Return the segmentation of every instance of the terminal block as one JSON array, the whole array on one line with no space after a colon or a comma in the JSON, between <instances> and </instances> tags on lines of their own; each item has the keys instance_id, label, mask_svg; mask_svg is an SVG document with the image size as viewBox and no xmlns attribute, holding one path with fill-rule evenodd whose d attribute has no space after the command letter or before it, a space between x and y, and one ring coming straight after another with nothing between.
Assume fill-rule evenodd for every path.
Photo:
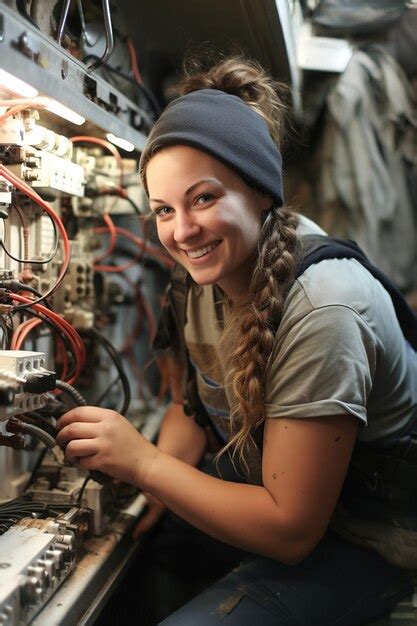
<instances>
[{"instance_id":1,"label":"terminal block","mask_svg":"<svg viewBox=\"0 0 417 626\"><path fill-rule=\"evenodd\" d=\"M51 519L42 520L38 519L24 518L1 536L0 556L0 624L11 625L28 624L44 605L60 584L64 581L75 565L76 550L74 533L67 524Z\"/></svg>"},{"instance_id":2,"label":"terminal block","mask_svg":"<svg viewBox=\"0 0 417 626\"><path fill-rule=\"evenodd\" d=\"M18 350L0 350L0 420L29 411L37 410L45 405L44 394L55 389L56 383L56 374L45 369L45 354L40 352L34 352Z\"/></svg>"},{"instance_id":3,"label":"terminal block","mask_svg":"<svg viewBox=\"0 0 417 626\"><path fill-rule=\"evenodd\" d=\"M40 193L42 193L53 196L67 195L81 197L84 195L84 171L81 166L69 160L42 150L34 150L27 150L25 162L19 165L13 165L9 168L13 173L26 182Z\"/></svg>"}]
</instances>

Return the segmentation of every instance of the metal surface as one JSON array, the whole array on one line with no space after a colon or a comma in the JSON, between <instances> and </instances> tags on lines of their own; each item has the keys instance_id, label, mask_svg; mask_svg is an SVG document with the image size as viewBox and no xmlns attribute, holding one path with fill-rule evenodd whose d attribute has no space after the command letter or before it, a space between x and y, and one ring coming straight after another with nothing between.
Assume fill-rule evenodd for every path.
<instances>
[{"instance_id":1,"label":"metal surface","mask_svg":"<svg viewBox=\"0 0 417 626\"><path fill-rule=\"evenodd\" d=\"M142 150L145 142L147 129L150 125L149 117L132 102L125 97L122 93L92 72L82 63L69 54L53 40L42 33L10 9L4 4L0 4L0 21L3 25L3 37L0 41L0 67L36 88L41 94L54 98L77 113L85 117L92 126L125 138L132 142L137 150Z\"/></svg>"},{"instance_id":2,"label":"metal surface","mask_svg":"<svg viewBox=\"0 0 417 626\"><path fill-rule=\"evenodd\" d=\"M121 514L116 522L112 523L112 528L105 532L101 537L90 540L84 545L84 555L78 562L74 571L66 580L56 593L48 604L31 623L31 626L68 626L92 624L115 585L118 577L136 552L138 545L132 540L129 531L134 522L134 517Z\"/></svg>"}]
</instances>

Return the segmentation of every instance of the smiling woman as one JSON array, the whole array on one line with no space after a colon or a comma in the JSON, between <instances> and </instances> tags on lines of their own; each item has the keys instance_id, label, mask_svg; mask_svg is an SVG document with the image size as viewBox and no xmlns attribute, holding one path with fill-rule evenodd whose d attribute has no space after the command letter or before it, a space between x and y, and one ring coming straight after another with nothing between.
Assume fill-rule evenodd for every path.
<instances>
[{"instance_id":1,"label":"smiling woman","mask_svg":"<svg viewBox=\"0 0 417 626\"><path fill-rule=\"evenodd\" d=\"M400 475L384 474L383 491L367 479L381 469L381 459L413 446L415 426L417 356L405 340L387 291L362 264L351 258L330 257L299 272L309 253L332 242L319 227L284 207L279 139L282 133L283 106L268 75L254 63L232 58L185 79L183 95L168 106L154 126L141 159L140 173L156 219L159 239L176 262L161 324L171 372L172 398L156 446L148 442L119 414L92 407L77 408L60 418L58 441L66 446L67 458L79 458L81 467L100 470L138 486L148 494L149 510L136 529L138 536L162 520L115 603L117 619L129 624L138 618L136 602L138 578L142 577L140 626L155 624L205 587L209 588L163 622L168 626L201 625L249 626L261 620L265 626L355 626L380 617L412 588L402 572L371 549L353 543L381 545L381 528L389 537L388 513L361 533L361 508L366 501L368 520L378 519L384 497L417 516L414 498L400 500L408 492ZM175 287L182 299L183 315L174 300ZM366 461L359 469L355 464L358 450ZM347 531L336 521L352 522Z\"/></svg>"},{"instance_id":2,"label":"smiling woman","mask_svg":"<svg viewBox=\"0 0 417 626\"><path fill-rule=\"evenodd\" d=\"M260 235L262 214L272 206L274 200L268 195L262 195L246 184L239 175L210 155L189 146L174 146L160 152L152 158L147 169L147 177L151 207L157 216L157 231L161 242L176 261L185 267L196 283L203 285L217 283L233 301L246 296L249 290L251 272ZM164 201L154 200L153 196L164 197Z\"/></svg>"}]
</instances>

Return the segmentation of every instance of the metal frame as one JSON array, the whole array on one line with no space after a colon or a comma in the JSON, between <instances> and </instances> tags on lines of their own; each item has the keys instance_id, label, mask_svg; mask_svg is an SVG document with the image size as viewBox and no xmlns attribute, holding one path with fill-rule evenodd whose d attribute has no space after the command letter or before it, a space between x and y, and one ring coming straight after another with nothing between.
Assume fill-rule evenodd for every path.
<instances>
[{"instance_id":1,"label":"metal frame","mask_svg":"<svg viewBox=\"0 0 417 626\"><path fill-rule=\"evenodd\" d=\"M68 53L51 38L43 34L27 21L4 4L0 2L0 67L36 88L41 94L54 98L74 111L85 117L87 121L99 128L129 140L139 152L143 149L147 132L152 124L147 114L115 88Z\"/></svg>"}]
</instances>

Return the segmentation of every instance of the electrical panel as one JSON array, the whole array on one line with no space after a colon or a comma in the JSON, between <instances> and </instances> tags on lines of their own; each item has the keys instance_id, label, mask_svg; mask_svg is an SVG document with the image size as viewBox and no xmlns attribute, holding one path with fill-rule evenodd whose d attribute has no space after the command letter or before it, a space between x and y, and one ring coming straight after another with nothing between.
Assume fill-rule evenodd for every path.
<instances>
[{"instance_id":1,"label":"electrical panel","mask_svg":"<svg viewBox=\"0 0 417 626\"><path fill-rule=\"evenodd\" d=\"M139 155L155 117L145 87L137 86L140 97L134 102L80 57L82 50L58 22L54 33L47 35L11 6L0 3L0 496L0 626L21 626L37 619L64 582L75 576L92 540L99 543L98 553L103 553L116 528L128 530L135 518L125 511L144 507L144 497L133 488L90 474L65 458L65 451L56 446L57 419L74 406L86 403L119 410L138 428L148 428L148 436L155 434L162 415L162 406L158 400L158 371L148 367L150 336L171 261L150 238L142 220L148 208L138 172Z\"/></svg>"}]
</instances>

